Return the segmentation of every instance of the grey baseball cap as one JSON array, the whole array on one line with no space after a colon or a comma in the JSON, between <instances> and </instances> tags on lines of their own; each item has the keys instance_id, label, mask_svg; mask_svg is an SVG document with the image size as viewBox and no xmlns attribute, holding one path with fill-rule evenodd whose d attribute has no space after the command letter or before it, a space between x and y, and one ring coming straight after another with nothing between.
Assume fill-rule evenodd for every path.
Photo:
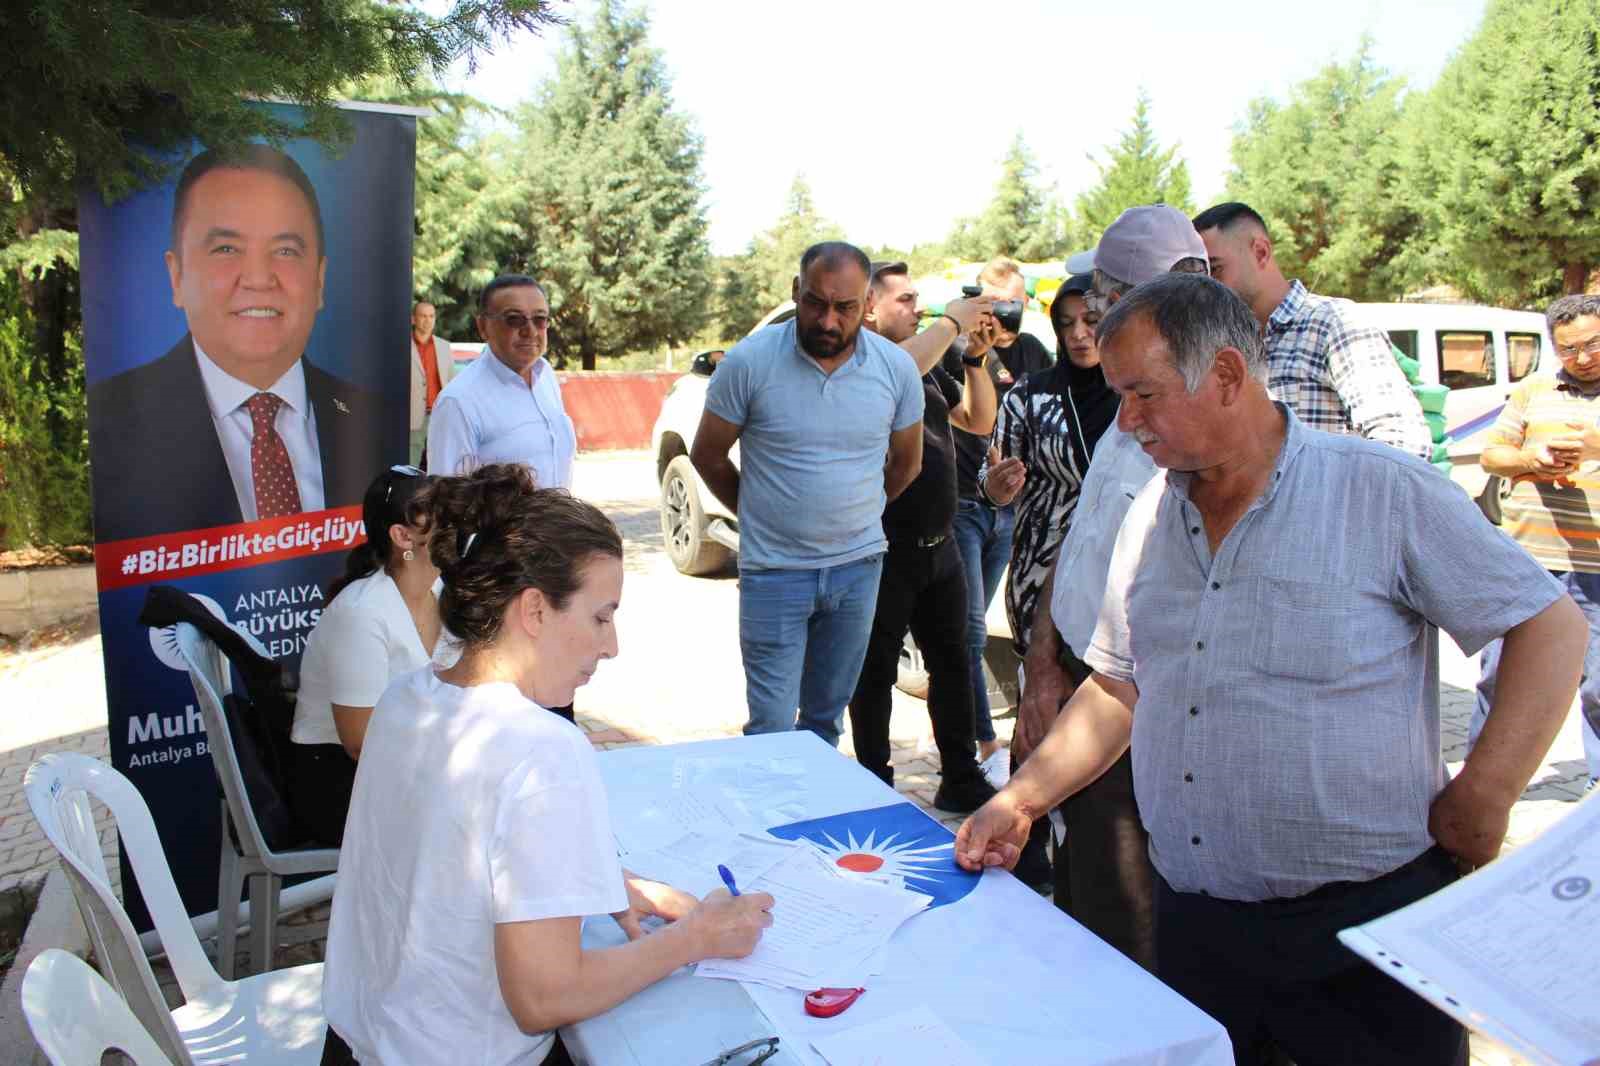
<instances>
[{"instance_id":1,"label":"grey baseball cap","mask_svg":"<svg viewBox=\"0 0 1600 1066\"><path fill-rule=\"evenodd\" d=\"M1116 280L1133 285L1139 285L1169 271L1180 260L1190 257L1208 260L1207 249L1189 218L1182 212L1164 203L1128 208L1106 229L1093 253L1093 266Z\"/></svg>"}]
</instances>

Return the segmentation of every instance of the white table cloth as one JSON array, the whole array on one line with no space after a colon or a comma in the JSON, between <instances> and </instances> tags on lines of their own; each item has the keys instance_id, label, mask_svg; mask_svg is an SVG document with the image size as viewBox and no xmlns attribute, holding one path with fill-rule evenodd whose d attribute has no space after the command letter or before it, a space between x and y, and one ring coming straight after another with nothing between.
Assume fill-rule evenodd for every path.
<instances>
[{"instance_id":1,"label":"white table cloth","mask_svg":"<svg viewBox=\"0 0 1600 1066\"><path fill-rule=\"evenodd\" d=\"M767 1065L824 1062L811 1046L812 1039L925 1004L991 1063L1199 1066L1233 1066L1227 1035L1219 1024L1100 940L1006 872L989 869L961 898L912 918L894 934L886 969L848 1011L830 1020L805 1015L800 992L749 985L748 992L782 1040L782 1054ZM798 731L692 743L613 750L599 757L614 820L620 833L672 794L674 767L687 759L803 760L806 818L816 818L904 802L901 796L807 731ZM688 976L687 970L611 1011L562 1031L575 1062L607 1066L701 1066L705 1059L679 1063L673 1057L673 1028L715 1026L722 1016L731 1037L740 1030L738 997L706 986L731 984ZM588 922L585 943L621 942L613 921ZM849 847L844 850L895 862L894 846ZM954 862L948 851L920 854L936 870ZM949 837L937 822L923 814L930 829Z\"/></svg>"}]
</instances>

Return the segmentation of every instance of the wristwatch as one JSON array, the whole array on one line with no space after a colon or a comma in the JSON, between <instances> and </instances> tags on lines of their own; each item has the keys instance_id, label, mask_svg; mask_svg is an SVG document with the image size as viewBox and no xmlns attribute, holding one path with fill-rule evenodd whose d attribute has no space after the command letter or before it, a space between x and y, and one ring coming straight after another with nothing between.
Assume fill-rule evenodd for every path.
<instances>
[{"instance_id":1,"label":"wristwatch","mask_svg":"<svg viewBox=\"0 0 1600 1066\"><path fill-rule=\"evenodd\" d=\"M984 366L987 358L987 353L976 356L971 356L964 354L961 357L962 363L966 366L976 368L980 368Z\"/></svg>"}]
</instances>

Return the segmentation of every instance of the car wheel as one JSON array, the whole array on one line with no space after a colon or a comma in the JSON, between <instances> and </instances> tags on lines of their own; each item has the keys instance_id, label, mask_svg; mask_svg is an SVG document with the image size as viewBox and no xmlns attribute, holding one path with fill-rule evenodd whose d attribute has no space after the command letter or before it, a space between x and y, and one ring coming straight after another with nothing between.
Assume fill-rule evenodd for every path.
<instances>
[{"instance_id":1,"label":"car wheel","mask_svg":"<svg viewBox=\"0 0 1600 1066\"><path fill-rule=\"evenodd\" d=\"M707 519L700 501L693 468L688 456L678 456L668 464L661 482L660 515L663 538L667 554L678 571L690 575L703 575L716 572L726 567L731 555L727 548L706 536Z\"/></svg>"},{"instance_id":2,"label":"car wheel","mask_svg":"<svg viewBox=\"0 0 1600 1066\"><path fill-rule=\"evenodd\" d=\"M1512 486L1511 480L1497 476L1490 476L1483 491L1478 497L1476 502L1487 519L1497 526L1502 524L1503 514L1503 504L1511 492Z\"/></svg>"}]
</instances>

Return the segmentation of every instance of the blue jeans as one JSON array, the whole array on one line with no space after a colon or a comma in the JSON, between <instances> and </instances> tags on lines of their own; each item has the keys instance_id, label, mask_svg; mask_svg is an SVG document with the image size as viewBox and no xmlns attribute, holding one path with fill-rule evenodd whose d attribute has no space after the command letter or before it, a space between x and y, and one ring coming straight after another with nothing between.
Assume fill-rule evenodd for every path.
<instances>
[{"instance_id":1,"label":"blue jeans","mask_svg":"<svg viewBox=\"0 0 1600 1066\"><path fill-rule=\"evenodd\" d=\"M963 498L959 502L953 525L954 537L961 555L968 588L967 641L973 681L976 737L981 743L995 740L988 698L988 687L983 667L983 657L988 638L986 615L990 603L1000 583L1011 553L1015 511L1013 506L995 508L982 501Z\"/></svg>"},{"instance_id":2,"label":"blue jeans","mask_svg":"<svg viewBox=\"0 0 1600 1066\"><path fill-rule=\"evenodd\" d=\"M799 570L753 570L740 573L740 642L746 676L749 719L743 733L756 734L806 728L837 747L843 714L858 681L871 632L883 562L882 554L838 566Z\"/></svg>"},{"instance_id":3,"label":"blue jeans","mask_svg":"<svg viewBox=\"0 0 1600 1066\"><path fill-rule=\"evenodd\" d=\"M1589 637L1578 695L1583 721L1581 729L1589 779L1600 778L1600 573L1551 572L1563 585L1583 612L1588 624ZM1502 642L1497 638L1483 649L1481 661L1482 672L1477 687L1474 712L1469 730L1469 750L1475 744L1487 716L1495 683Z\"/></svg>"}]
</instances>

